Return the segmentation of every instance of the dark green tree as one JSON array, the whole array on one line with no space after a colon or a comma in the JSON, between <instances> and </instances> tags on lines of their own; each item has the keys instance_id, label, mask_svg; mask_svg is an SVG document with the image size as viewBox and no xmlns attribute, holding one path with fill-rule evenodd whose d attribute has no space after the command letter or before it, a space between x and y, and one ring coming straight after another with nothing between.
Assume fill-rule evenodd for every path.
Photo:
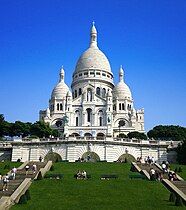
<instances>
[{"instance_id":1,"label":"dark green tree","mask_svg":"<svg viewBox=\"0 0 186 210\"><path fill-rule=\"evenodd\" d=\"M176 150L177 152L177 160L179 164L186 164L186 141L184 141L181 145L180 143Z\"/></svg>"},{"instance_id":2,"label":"dark green tree","mask_svg":"<svg viewBox=\"0 0 186 210\"><path fill-rule=\"evenodd\" d=\"M170 140L181 141L185 141L186 139L186 128L179 126L170 125L168 126L158 125L160 126L156 126L151 130L147 133L147 134L149 138L160 139Z\"/></svg>"},{"instance_id":3,"label":"dark green tree","mask_svg":"<svg viewBox=\"0 0 186 210\"><path fill-rule=\"evenodd\" d=\"M133 132L131 132L126 135L131 139L134 138L138 139L142 139L146 140L147 138L146 134L135 131Z\"/></svg>"},{"instance_id":4,"label":"dark green tree","mask_svg":"<svg viewBox=\"0 0 186 210\"><path fill-rule=\"evenodd\" d=\"M127 135L123 134L125 133L120 133L118 137L121 138L127 138Z\"/></svg>"},{"instance_id":5,"label":"dark green tree","mask_svg":"<svg viewBox=\"0 0 186 210\"><path fill-rule=\"evenodd\" d=\"M52 131L52 136L57 137L61 136L60 135L60 132L58 130L54 129Z\"/></svg>"},{"instance_id":6,"label":"dark green tree","mask_svg":"<svg viewBox=\"0 0 186 210\"><path fill-rule=\"evenodd\" d=\"M42 121L38 121L36 122L33 124L32 124L31 128L30 132L31 130L31 135L34 135L40 137L38 138L46 137L50 137L48 136L52 135L52 130L49 125L49 124Z\"/></svg>"},{"instance_id":7,"label":"dark green tree","mask_svg":"<svg viewBox=\"0 0 186 210\"><path fill-rule=\"evenodd\" d=\"M0 114L0 136L1 138L4 134L4 124L5 120L4 119L4 115L2 114Z\"/></svg>"},{"instance_id":8,"label":"dark green tree","mask_svg":"<svg viewBox=\"0 0 186 210\"><path fill-rule=\"evenodd\" d=\"M0 114L0 137L7 135L9 135L10 124L6 121L5 122L4 115L2 114Z\"/></svg>"}]
</instances>

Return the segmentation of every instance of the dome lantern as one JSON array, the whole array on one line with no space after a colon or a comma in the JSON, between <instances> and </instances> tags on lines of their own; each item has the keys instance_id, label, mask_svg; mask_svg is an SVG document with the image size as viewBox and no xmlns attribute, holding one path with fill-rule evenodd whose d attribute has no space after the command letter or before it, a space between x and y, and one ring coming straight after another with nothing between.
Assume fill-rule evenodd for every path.
<instances>
[{"instance_id":1,"label":"dome lantern","mask_svg":"<svg viewBox=\"0 0 186 210\"><path fill-rule=\"evenodd\" d=\"M122 67L122 65L120 66L119 75L119 81L121 81L119 82L124 81L124 71Z\"/></svg>"},{"instance_id":2,"label":"dome lantern","mask_svg":"<svg viewBox=\"0 0 186 210\"><path fill-rule=\"evenodd\" d=\"M90 35L91 36L90 39L90 47L97 48L98 48L97 45L97 31L95 27L95 22L93 21Z\"/></svg>"},{"instance_id":3,"label":"dome lantern","mask_svg":"<svg viewBox=\"0 0 186 210\"><path fill-rule=\"evenodd\" d=\"M59 76L60 74L60 78L59 82L63 82L62 81L64 82L65 72L63 68L63 66L62 65L60 72Z\"/></svg>"}]
</instances>

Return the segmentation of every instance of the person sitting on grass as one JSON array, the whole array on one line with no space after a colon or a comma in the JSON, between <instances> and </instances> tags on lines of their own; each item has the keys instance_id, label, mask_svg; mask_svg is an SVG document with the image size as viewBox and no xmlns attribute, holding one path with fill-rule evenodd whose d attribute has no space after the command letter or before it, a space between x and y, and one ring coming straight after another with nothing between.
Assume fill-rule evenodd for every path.
<instances>
[{"instance_id":1,"label":"person sitting on grass","mask_svg":"<svg viewBox=\"0 0 186 210\"><path fill-rule=\"evenodd\" d=\"M80 170L78 170L74 177L77 179L81 179L82 178L82 174Z\"/></svg>"},{"instance_id":2,"label":"person sitting on grass","mask_svg":"<svg viewBox=\"0 0 186 210\"><path fill-rule=\"evenodd\" d=\"M87 179L87 174L85 170L83 170L82 173L82 177L83 179Z\"/></svg>"}]
</instances>

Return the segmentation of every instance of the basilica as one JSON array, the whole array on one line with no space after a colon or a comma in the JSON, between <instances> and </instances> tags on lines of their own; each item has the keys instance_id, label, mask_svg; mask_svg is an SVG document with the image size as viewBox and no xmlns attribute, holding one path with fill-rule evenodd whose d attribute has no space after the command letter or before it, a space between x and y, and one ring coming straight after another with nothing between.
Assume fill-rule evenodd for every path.
<instances>
[{"instance_id":1,"label":"basilica","mask_svg":"<svg viewBox=\"0 0 186 210\"><path fill-rule=\"evenodd\" d=\"M71 88L65 84L65 71L62 66L60 71L58 84L54 88L51 95L48 108L40 111L40 120L49 123L52 128L58 129L63 137L77 136L82 137L94 137L98 138L109 137L121 137L132 131L144 132L144 109L135 110L132 96L129 86L125 83L124 72L122 65L119 70L119 82L114 85L112 70L108 59L105 55L99 48L97 42L98 34L95 26L93 23L90 33L90 44L88 49L82 54L77 62L72 78Z\"/></svg>"}]
</instances>

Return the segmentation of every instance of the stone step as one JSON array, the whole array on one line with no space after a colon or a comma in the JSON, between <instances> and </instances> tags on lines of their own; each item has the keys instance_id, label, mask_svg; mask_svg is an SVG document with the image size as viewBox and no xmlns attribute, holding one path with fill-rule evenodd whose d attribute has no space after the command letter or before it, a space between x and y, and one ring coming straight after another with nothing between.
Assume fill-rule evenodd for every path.
<instances>
[{"instance_id":1,"label":"stone step","mask_svg":"<svg viewBox=\"0 0 186 210\"><path fill-rule=\"evenodd\" d=\"M10 180L8 183L8 191L2 191L2 183L0 186L0 199L3 196L11 196L12 194L19 186L24 180L25 178L29 178L34 179L34 177L35 177L37 173L40 169L41 168L45 167L46 163L44 162L40 162L32 161L27 164L31 167L30 168L28 171L28 173L26 176L26 172L25 168L21 169L18 169L17 171L15 180ZM37 172L35 173L33 173L32 168L33 164L36 164L37 168Z\"/></svg>"}]
</instances>

